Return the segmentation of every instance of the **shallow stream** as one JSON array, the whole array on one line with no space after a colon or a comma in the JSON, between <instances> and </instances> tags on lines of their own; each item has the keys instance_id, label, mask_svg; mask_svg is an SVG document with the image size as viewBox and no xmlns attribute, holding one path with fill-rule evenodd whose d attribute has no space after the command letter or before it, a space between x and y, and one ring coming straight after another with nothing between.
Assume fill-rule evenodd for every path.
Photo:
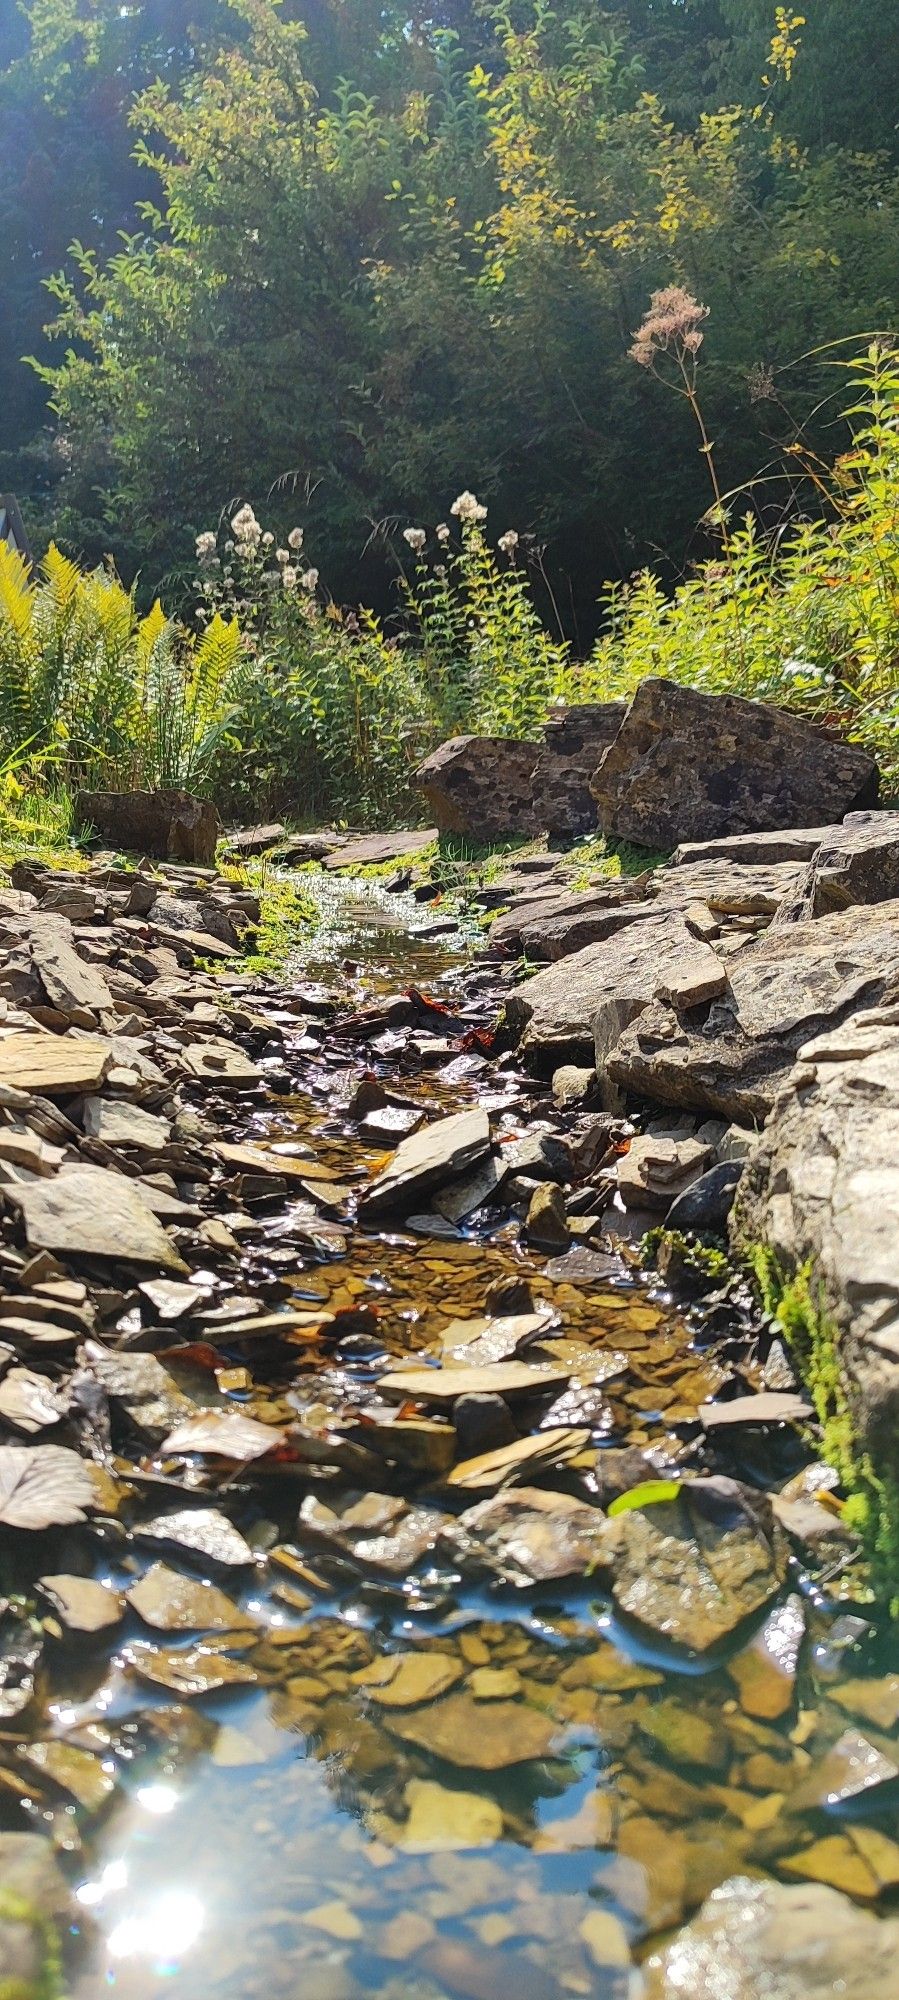
<instances>
[{"instance_id":1,"label":"shallow stream","mask_svg":"<svg viewBox=\"0 0 899 2000\"><path fill-rule=\"evenodd\" d=\"M899 1700L889 1701L888 1643L791 1561L780 1598L783 1648L735 1669L728 1654L682 1656L617 1619L598 1586L491 1589L430 1556L389 1576L327 1561L296 1525L309 1478L238 1470L218 1498L267 1564L194 1569L249 1614L243 1633L150 1635L137 1615L85 1652L59 1650L48 1698L52 1731L93 1759L78 1770L85 1801L35 1808L67 1849L91 1933L74 2000L331 2000L556 2000L564 1994L627 2000L643 1991L639 1963L725 1877L747 1871L833 1880L871 1904L899 1888L897 1790L888 1783L847 1796L826 1762L831 1744L859 1728L889 1762ZM236 1372L223 1397L268 1401L315 1432L367 1390L384 1355L439 1352L445 1326L483 1314L487 1286L526 1275L556 1313L557 1352L581 1373L579 1418L593 1434L583 1465L622 1445L682 1454L699 1406L721 1386L729 1354L621 1254L601 1281L572 1284L546 1276L547 1258L522 1249L517 1225L496 1211L446 1241L396 1224L346 1235L325 1215L314 1228L276 1207L242 1277L248 1292L271 1270L292 1281L292 1304L347 1316L339 1354L299 1332L294 1361L273 1364L217 1332L218 1359ZM342 985L350 1009L412 984L445 1000L461 982L465 938L431 935L436 913L377 887L322 878L329 917L295 976ZM353 1186L384 1161L384 1149L361 1143L344 1101L358 1045L329 1038L309 1056L308 1094L254 1099L243 1136L254 1144L306 1146L336 1182ZM514 1119L517 1081L473 1061L440 1078L441 1062L402 1071L402 1093L453 1110L480 1094ZM769 1463L736 1444L719 1469L783 1484L808 1454L780 1443ZM139 1669L147 1639L190 1654L178 1692ZM392 1705L388 1663L397 1652L419 1654L423 1699ZM146 1567L111 1538L98 1575L123 1588ZM370 1500L375 1536L410 1487L401 1474ZM522 1716L548 1726L538 1755L516 1757ZM421 1721L449 1689L449 1720L435 1750ZM358 1483L347 1473L321 1468L322 1499ZM202 1692L217 1658L247 1676ZM387 1053L368 1060L386 1082L396 1079L388 1032ZM106 1802L87 1796L106 1774L118 1781ZM184 1381L203 1358L183 1355Z\"/></svg>"}]
</instances>

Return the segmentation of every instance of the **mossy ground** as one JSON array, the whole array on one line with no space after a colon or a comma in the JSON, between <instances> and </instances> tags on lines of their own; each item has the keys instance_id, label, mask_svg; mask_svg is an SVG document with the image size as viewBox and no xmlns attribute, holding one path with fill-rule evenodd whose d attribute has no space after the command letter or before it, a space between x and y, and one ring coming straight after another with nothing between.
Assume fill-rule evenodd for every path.
<instances>
[{"instance_id":1,"label":"mossy ground","mask_svg":"<svg viewBox=\"0 0 899 2000\"><path fill-rule=\"evenodd\" d=\"M808 1262L791 1274L785 1273L769 1247L755 1244L745 1252L766 1310L775 1317L808 1388L821 1426L824 1456L838 1471L847 1496L844 1519L862 1535L871 1563L872 1581L877 1594L889 1598L894 1614L899 1616L899 1481L891 1471L876 1467L860 1439L841 1362L839 1329L825 1309L823 1292Z\"/></svg>"}]
</instances>

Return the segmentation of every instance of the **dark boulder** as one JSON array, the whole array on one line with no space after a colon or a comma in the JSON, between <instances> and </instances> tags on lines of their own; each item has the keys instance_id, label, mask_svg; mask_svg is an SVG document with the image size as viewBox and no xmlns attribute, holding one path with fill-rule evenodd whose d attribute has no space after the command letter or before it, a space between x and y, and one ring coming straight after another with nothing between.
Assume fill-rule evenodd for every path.
<instances>
[{"instance_id":1,"label":"dark boulder","mask_svg":"<svg viewBox=\"0 0 899 2000\"><path fill-rule=\"evenodd\" d=\"M116 850L205 867L214 861L220 825L215 805L180 789L164 789L156 791L106 792L81 792L76 799L76 815L80 825L93 827L104 843Z\"/></svg>"},{"instance_id":2,"label":"dark boulder","mask_svg":"<svg viewBox=\"0 0 899 2000\"><path fill-rule=\"evenodd\" d=\"M641 683L613 742L604 755L591 784L603 832L653 849L670 849L682 842L712 840L722 836L840 821L848 812L877 805L878 768L867 752L774 707L730 695L711 696L654 676Z\"/></svg>"},{"instance_id":3,"label":"dark boulder","mask_svg":"<svg viewBox=\"0 0 899 2000\"><path fill-rule=\"evenodd\" d=\"M545 746L534 772L534 804L541 827L553 835L574 835L593 832L597 824L597 805L589 786L603 752L611 744L626 713L627 703L623 701L575 704L552 715L544 728Z\"/></svg>"},{"instance_id":4,"label":"dark boulder","mask_svg":"<svg viewBox=\"0 0 899 2000\"><path fill-rule=\"evenodd\" d=\"M517 835L537 835L542 825L533 800L533 777L542 746L534 742L493 737L459 736L446 741L420 766L415 779L426 798L439 833L455 833L481 844Z\"/></svg>"}]
</instances>

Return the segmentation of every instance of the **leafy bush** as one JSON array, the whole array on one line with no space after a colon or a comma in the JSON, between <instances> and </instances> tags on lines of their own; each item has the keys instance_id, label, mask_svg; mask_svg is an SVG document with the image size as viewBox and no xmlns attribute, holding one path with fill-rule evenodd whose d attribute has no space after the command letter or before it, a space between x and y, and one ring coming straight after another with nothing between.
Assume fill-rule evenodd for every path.
<instances>
[{"instance_id":1,"label":"leafy bush","mask_svg":"<svg viewBox=\"0 0 899 2000\"><path fill-rule=\"evenodd\" d=\"M825 510L817 519L799 522L782 535L763 537L751 516L727 538L722 556L702 564L669 599L654 573L645 570L627 585L610 590L604 600L609 623L592 656L593 677L604 698L629 693L646 674L661 674L712 693L732 692L785 705L866 744L878 758L889 794L899 792L899 348L873 343L852 369L854 441L828 475L817 461L809 466Z\"/></svg>"}]
</instances>

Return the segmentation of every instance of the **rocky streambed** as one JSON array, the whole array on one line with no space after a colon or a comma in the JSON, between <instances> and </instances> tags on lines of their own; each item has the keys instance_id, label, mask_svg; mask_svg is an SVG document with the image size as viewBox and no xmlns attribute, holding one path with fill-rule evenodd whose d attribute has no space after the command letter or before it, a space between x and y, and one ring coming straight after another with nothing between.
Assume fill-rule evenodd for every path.
<instances>
[{"instance_id":1,"label":"rocky streambed","mask_svg":"<svg viewBox=\"0 0 899 2000\"><path fill-rule=\"evenodd\" d=\"M451 912L351 877L322 891L325 925L292 970L253 980L238 956L254 901L208 869L125 870L101 859L78 875L20 864L0 898L0 1505L3 1607L0 1642L0 1977L35 1995L328 2000L588 1995L610 2000L754 2000L770 1993L894 2000L899 1933L899 1685L890 1624L783 1336L705 1227L721 1230L749 1142L742 1083L703 1085L716 1102L630 1086L621 1057L594 1067L598 993L608 1052L666 1007L687 1039L722 994L716 965L768 948L755 932L806 884L810 855L793 852L724 892L710 857L625 885L573 886L558 857L529 857L484 893L503 902L488 957L475 959ZM882 966L861 922L815 960L815 1032L824 1032L831 993L876 1001ZM822 1089L795 997L783 1063L761 1027L746 1058L758 1102L789 1074L802 1113ZM512 958L546 922L548 971L513 986ZM558 960L558 932L571 918L616 926ZM616 986L610 962L575 963L618 938L632 955ZM653 1269L638 1248L646 1222L672 1225ZM750 1168L754 1201L774 1185L761 1153ZM785 926L780 965L810 923Z\"/></svg>"}]
</instances>

